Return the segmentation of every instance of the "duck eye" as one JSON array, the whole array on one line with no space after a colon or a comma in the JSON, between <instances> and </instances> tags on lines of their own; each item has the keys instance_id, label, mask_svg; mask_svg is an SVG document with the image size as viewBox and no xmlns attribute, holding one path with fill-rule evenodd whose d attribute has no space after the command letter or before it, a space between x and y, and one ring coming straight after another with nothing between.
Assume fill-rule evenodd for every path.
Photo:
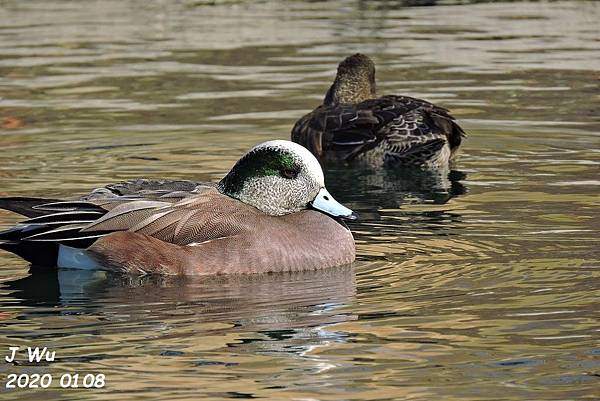
<instances>
[{"instance_id":1,"label":"duck eye","mask_svg":"<svg viewBox=\"0 0 600 401\"><path fill-rule=\"evenodd\" d=\"M292 179L297 177L298 173L298 171L291 169L285 169L280 172L280 173L283 178Z\"/></svg>"}]
</instances>

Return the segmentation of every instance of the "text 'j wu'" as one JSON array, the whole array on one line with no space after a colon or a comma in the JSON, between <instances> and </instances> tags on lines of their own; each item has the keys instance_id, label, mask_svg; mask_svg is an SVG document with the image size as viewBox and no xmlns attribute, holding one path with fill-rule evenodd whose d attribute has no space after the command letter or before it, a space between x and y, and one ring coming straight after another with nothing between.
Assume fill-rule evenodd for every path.
<instances>
[{"instance_id":1,"label":"text 'j wu'","mask_svg":"<svg viewBox=\"0 0 600 401\"><path fill-rule=\"evenodd\" d=\"M27 358L30 363L38 363L44 360L50 362L55 361L55 351L50 351L45 347L27 347ZM8 347L10 354L5 357L6 362L11 363L15 360L18 352L21 351L21 348L17 346Z\"/></svg>"}]
</instances>

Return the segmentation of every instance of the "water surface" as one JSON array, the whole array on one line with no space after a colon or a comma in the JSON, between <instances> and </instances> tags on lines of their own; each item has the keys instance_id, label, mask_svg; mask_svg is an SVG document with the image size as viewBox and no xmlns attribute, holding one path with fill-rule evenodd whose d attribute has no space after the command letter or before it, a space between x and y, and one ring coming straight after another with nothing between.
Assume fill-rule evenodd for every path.
<instances>
[{"instance_id":1,"label":"water surface","mask_svg":"<svg viewBox=\"0 0 600 401\"><path fill-rule=\"evenodd\" d=\"M123 2L2 1L0 9L0 194L66 197L110 182L142 176L218 180L251 145L268 139L287 138L293 122L320 102L342 58L359 50L373 56L378 66L379 92L420 96L450 108L468 133L457 168L449 176L328 168L325 181L336 198L361 213L362 219L352 224L358 255L355 265L321 272L195 279L139 278L72 271L30 273L26 263L6 253L0 254L0 346L46 346L57 352L57 361L38 365L1 363L1 399L149 399L246 398L351 400L579 400L600 398L600 349L598 313L600 290L600 75L599 4L594 2L504 3L410 7L401 2L229 2L210 6L199 2L133 1ZM5 390L7 373L105 373L108 385L102 390ZM18 217L0 211L0 225L7 228Z\"/></svg>"}]
</instances>

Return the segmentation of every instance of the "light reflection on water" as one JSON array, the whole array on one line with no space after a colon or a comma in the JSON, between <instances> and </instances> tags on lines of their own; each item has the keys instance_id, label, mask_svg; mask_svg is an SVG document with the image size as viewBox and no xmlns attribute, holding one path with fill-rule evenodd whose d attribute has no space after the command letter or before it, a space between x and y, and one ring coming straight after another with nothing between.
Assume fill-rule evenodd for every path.
<instances>
[{"instance_id":1,"label":"light reflection on water","mask_svg":"<svg viewBox=\"0 0 600 401\"><path fill-rule=\"evenodd\" d=\"M594 399L599 382L597 303L600 274L598 165L600 161L598 3L591 2L511 3L408 7L399 2L244 2L213 6L190 2L6 2L0 9L0 124L8 117L23 120L23 127L0 129L0 192L12 195L69 196L112 181L141 176L216 180L224 174L244 150L263 140L288 137L293 121L320 102L340 59L356 50L372 54L378 66L379 91L424 97L452 109L468 133L458 166L448 175L327 168L326 181L331 192L363 217L351 225L358 246L355 266L301 274L197 279L135 278L70 271L29 273L21 260L1 254L0 349L10 345L41 345L56 349L59 360L48 366L0 365L2 372L104 372L110 387L100 392L77 391L78 399L156 397L184 399L250 397L314 399ZM0 398L37 399L42 394L59 398L59 389L0 393ZM2 227L16 222L16 217L0 211Z\"/></svg>"}]
</instances>

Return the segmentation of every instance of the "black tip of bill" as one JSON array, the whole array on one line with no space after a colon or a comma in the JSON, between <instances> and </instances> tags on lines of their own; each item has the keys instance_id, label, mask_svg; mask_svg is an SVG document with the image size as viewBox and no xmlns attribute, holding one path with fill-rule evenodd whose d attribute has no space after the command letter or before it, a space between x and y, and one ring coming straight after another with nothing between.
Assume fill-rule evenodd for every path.
<instances>
[{"instance_id":1,"label":"black tip of bill","mask_svg":"<svg viewBox=\"0 0 600 401\"><path fill-rule=\"evenodd\" d=\"M340 217L346 220L350 220L353 221L358 219L359 218L359 214L353 211L350 215L346 216L342 216Z\"/></svg>"}]
</instances>

